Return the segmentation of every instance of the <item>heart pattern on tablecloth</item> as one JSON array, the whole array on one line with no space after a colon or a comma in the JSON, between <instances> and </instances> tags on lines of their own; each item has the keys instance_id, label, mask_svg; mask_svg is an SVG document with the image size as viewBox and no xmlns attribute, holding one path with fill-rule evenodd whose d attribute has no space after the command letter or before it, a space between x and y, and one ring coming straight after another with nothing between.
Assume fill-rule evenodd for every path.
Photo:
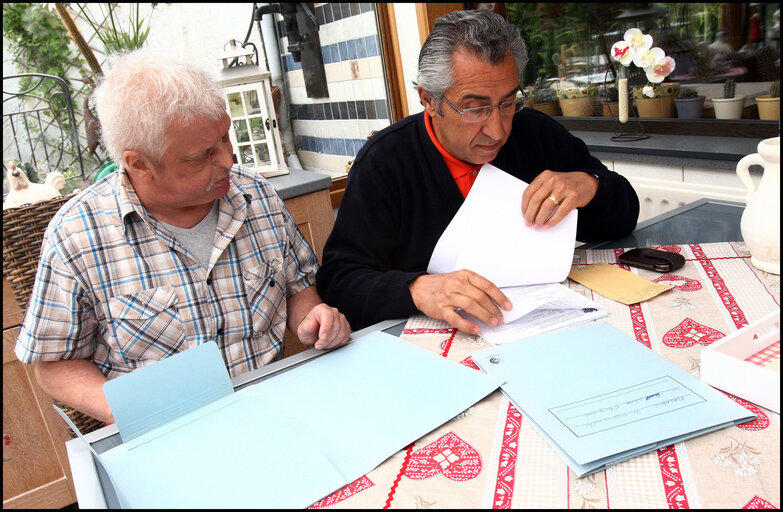
<instances>
[{"instance_id":1,"label":"heart pattern on tablecloth","mask_svg":"<svg viewBox=\"0 0 783 512\"><path fill-rule=\"evenodd\" d=\"M689 292L700 290L702 287L701 283L697 280L671 273L667 273L653 280L654 282L658 283L671 285L680 291Z\"/></svg>"},{"instance_id":2,"label":"heart pattern on tablecloth","mask_svg":"<svg viewBox=\"0 0 783 512\"><path fill-rule=\"evenodd\" d=\"M651 248L665 251L679 254L681 253L681 249L679 246L675 245L658 245L660 246L655 246Z\"/></svg>"},{"instance_id":3,"label":"heart pattern on tablecloth","mask_svg":"<svg viewBox=\"0 0 783 512\"><path fill-rule=\"evenodd\" d=\"M746 504L741 508L746 509L779 509L768 501L756 495L754 495L752 499Z\"/></svg>"},{"instance_id":4,"label":"heart pattern on tablecloth","mask_svg":"<svg viewBox=\"0 0 783 512\"><path fill-rule=\"evenodd\" d=\"M473 479L480 473L482 466L481 456L472 446L463 440L453 432L449 432L435 441L412 453L403 473L406 477L415 480L422 480L430 478L440 473L450 480L459 482Z\"/></svg>"},{"instance_id":5,"label":"heart pattern on tablecloth","mask_svg":"<svg viewBox=\"0 0 783 512\"><path fill-rule=\"evenodd\" d=\"M480 370L480 368L474 361L470 355L458 363L465 366L476 370Z\"/></svg>"},{"instance_id":6,"label":"heart pattern on tablecloth","mask_svg":"<svg viewBox=\"0 0 783 512\"><path fill-rule=\"evenodd\" d=\"M666 346L674 348L685 348L690 347L697 343L706 346L725 337L725 334L715 329L699 323L688 317L686 317L683 321L664 335L662 341Z\"/></svg>"},{"instance_id":7,"label":"heart pattern on tablecloth","mask_svg":"<svg viewBox=\"0 0 783 512\"><path fill-rule=\"evenodd\" d=\"M309 508L314 509L325 508L341 502L375 485L366 475L356 480L350 484L340 489L332 494L310 506Z\"/></svg>"},{"instance_id":8,"label":"heart pattern on tablecloth","mask_svg":"<svg viewBox=\"0 0 783 512\"><path fill-rule=\"evenodd\" d=\"M759 407L752 403L726 392L719 390L729 398L744 407L757 416L756 419L748 422L736 425L739 428L746 431L758 431L766 429L769 425L769 418Z\"/></svg>"}]
</instances>

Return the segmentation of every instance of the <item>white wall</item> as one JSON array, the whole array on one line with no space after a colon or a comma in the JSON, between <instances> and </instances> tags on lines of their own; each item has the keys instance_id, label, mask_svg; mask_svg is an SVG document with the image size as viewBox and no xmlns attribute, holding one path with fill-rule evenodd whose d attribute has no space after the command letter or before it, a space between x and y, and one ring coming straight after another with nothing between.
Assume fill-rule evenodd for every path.
<instances>
[{"instance_id":1,"label":"white wall","mask_svg":"<svg viewBox=\"0 0 783 512\"><path fill-rule=\"evenodd\" d=\"M672 166L622 161L601 160L608 168L626 177L634 188L640 200L640 213L638 221L640 222L702 198L732 201L745 203L747 192L733 170L706 169L682 166ZM761 175L755 173L750 176L756 187L760 183Z\"/></svg>"},{"instance_id":2,"label":"white wall","mask_svg":"<svg viewBox=\"0 0 783 512\"><path fill-rule=\"evenodd\" d=\"M153 10L150 3L139 4L141 16L149 21L151 15L151 28L146 45L151 49L196 62L203 68L213 72L216 78L223 64L218 59L223 52L223 48L230 39L237 39L241 44L246 34L251 20L252 10L252 3L159 3ZM258 46L260 66L265 68L263 42L254 22L249 41ZM118 4L121 19L126 19L131 5L135 8L135 4ZM97 4L92 4L91 9L97 9Z\"/></svg>"},{"instance_id":3,"label":"white wall","mask_svg":"<svg viewBox=\"0 0 783 512\"><path fill-rule=\"evenodd\" d=\"M252 3L159 3L153 10L150 3L140 3L139 14L147 23L151 18L151 27L147 41L147 46L154 50L195 62L205 69L214 73L216 78L222 65L218 59L223 52L224 45L232 38L242 42L249 26L252 10ZM128 25L128 15L137 4L119 3L115 12L124 27ZM263 44L258 31L254 24L250 39L258 48L261 66L265 67L263 55ZM4 75L18 72L11 63L11 57L4 39L3 66ZM79 27L85 37L93 32L87 23L74 16ZM91 42L99 60L103 60L103 46L97 38ZM103 4L91 3L86 7L98 17Z\"/></svg>"}]
</instances>

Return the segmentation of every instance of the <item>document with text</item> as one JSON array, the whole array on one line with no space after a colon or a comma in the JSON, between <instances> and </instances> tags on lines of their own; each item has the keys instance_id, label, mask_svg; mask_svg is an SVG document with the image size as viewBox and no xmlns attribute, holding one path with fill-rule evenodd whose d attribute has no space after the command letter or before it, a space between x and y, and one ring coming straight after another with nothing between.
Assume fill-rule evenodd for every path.
<instances>
[{"instance_id":1,"label":"document with text","mask_svg":"<svg viewBox=\"0 0 783 512\"><path fill-rule=\"evenodd\" d=\"M596 322L550 332L517 342L471 353L472 359L484 372L507 381L500 389L523 415L580 478L642 454L697 436L755 419L755 415L717 390L606 322Z\"/></svg>"},{"instance_id":2,"label":"document with text","mask_svg":"<svg viewBox=\"0 0 783 512\"><path fill-rule=\"evenodd\" d=\"M464 311L458 312L465 318L477 323L481 327L480 335L491 344L498 345L523 339L556 329L598 319L608 315L608 310L592 300L560 283L500 288L513 304L512 311L502 311L504 322L495 326L487 325Z\"/></svg>"}]
</instances>

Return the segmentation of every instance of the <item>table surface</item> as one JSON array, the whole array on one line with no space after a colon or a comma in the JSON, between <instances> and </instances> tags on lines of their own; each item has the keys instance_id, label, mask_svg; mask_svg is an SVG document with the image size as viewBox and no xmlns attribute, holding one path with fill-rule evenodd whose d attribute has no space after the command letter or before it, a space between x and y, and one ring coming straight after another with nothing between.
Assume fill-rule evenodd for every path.
<instances>
[{"instance_id":1,"label":"table surface","mask_svg":"<svg viewBox=\"0 0 783 512\"><path fill-rule=\"evenodd\" d=\"M330 176L312 171L300 169L290 168L288 174L271 177L267 179L273 186L280 197L284 200L325 189L331 187L331 180Z\"/></svg>"},{"instance_id":2,"label":"table surface","mask_svg":"<svg viewBox=\"0 0 783 512\"><path fill-rule=\"evenodd\" d=\"M667 244L706 243L729 241L744 241L740 229L740 220L745 207L745 203L710 199L701 199L639 223L634 231L629 236L613 241L583 244L580 249L649 247L654 245Z\"/></svg>"},{"instance_id":3,"label":"table surface","mask_svg":"<svg viewBox=\"0 0 783 512\"><path fill-rule=\"evenodd\" d=\"M758 416L753 422L727 428L640 456L584 478L577 478L534 428L498 390L448 422L400 451L363 477L315 504L313 508L430 508L739 508L780 507L780 415L736 397L728 396ZM679 253L687 259L684 267L668 274L623 267L648 279L672 284L674 288L643 303L628 306L606 298L568 279L564 284L605 306L611 313L603 320L698 377L701 348L780 307L780 277L753 268L746 246L741 241L654 246ZM480 336L468 336L442 322L418 315L405 320L389 320L353 334L354 338L379 328L456 362L477 369L469 354L490 346ZM80 507L113 505L115 497L103 495L98 479L103 478L81 440L66 443ZM309 350L232 380L236 388L252 385L314 357L317 351ZM615 264L622 248L575 249L574 266L600 262ZM87 435L94 448L100 452L120 443L114 425ZM766 355L773 365L779 365L779 344Z\"/></svg>"}]
</instances>

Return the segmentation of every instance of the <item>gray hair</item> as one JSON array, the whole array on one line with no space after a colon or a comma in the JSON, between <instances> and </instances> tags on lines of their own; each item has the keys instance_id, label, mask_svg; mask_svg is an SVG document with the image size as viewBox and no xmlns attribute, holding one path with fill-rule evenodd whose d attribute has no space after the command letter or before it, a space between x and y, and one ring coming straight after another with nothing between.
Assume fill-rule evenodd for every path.
<instances>
[{"instance_id":1,"label":"gray hair","mask_svg":"<svg viewBox=\"0 0 783 512\"><path fill-rule=\"evenodd\" d=\"M453 55L463 49L472 54L493 65L498 65L511 53L515 61L518 75L522 73L528 61L527 49L518 29L509 23L501 16L489 10L464 10L451 12L436 19L432 30L425 41L419 53L417 83L433 100L438 111L441 116L441 100L445 91L453 85Z\"/></svg>"},{"instance_id":2,"label":"gray hair","mask_svg":"<svg viewBox=\"0 0 783 512\"><path fill-rule=\"evenodd\" d=\"M221 87L207 72L191 64L152 53L143 49L116 56L111 62L112 70L100 82L94 93L97 113L101 126L102 141L110 157L118 166L123 167L123 151L132 150L142 153L156 165L160 165L163 155L169 144L167 129L173 122L188 124L200 118L216 120L227 114L226 101Z\"/></svg>"}]
</instances>

